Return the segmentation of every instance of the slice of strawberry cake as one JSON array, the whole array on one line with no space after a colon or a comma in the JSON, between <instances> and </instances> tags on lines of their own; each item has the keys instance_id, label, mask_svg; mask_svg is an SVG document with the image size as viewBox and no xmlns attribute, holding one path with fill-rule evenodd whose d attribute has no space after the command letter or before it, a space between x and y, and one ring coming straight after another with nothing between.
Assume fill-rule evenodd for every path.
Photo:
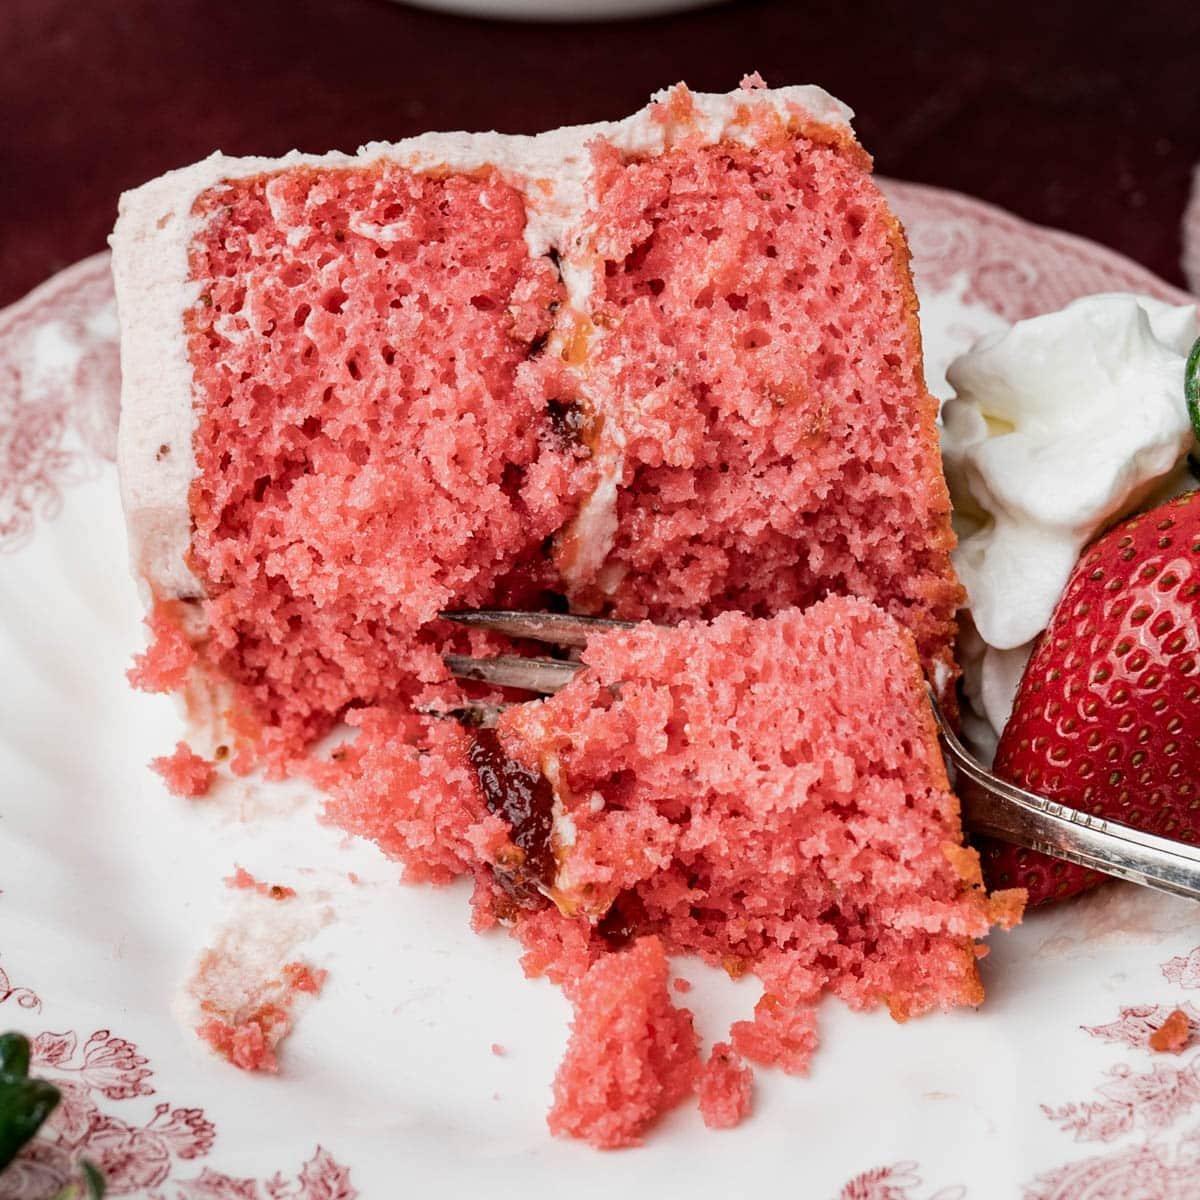
<instances>
[{"instance_id":1,"label":"slice of strawberry cake","mask_svg":"<svg viewBox=\"0 0 1200 1200\"><path fill-rule=\"evenodd\" d=\"M122 330L121 476L134 565L153 607L154 644L136 674L142 685L185 693L197 722L214 718L218 740L278 761L299 753L355 705L424 702L447 689L439 652L453 636L436 615L450 607L568 604L575 610L668 621L733 609L764 615L838 593L873 599L914 632L926 669L948 686L958 586L949 563L952 534L903 234L875 185L843 106L816 87L766 88L754 77L731 95L697 95L678 85L627 120L536 135L433 134L348 155L206 160L126 194L112 242Z\"/></svg>"},{"instance_id":2,"label":"slice of strawberry cake","mask_svg":"<svg viewBox=\"0 0 1200 1200\"><path fill-rule=\"evenodd\" d=\"M833 598L765 620L733 613L668 629L648 624L595 637L584 653L586 668L556 697L508 707L495 730L471 730L453 721L411 717L402 729L390 709L358 714L362 734L323 775L337 822L378 842L420 879L474 873L476 926L510 923L527 948L526 969L562 983L577 1008L571 1045L556 1082L551 1127L608 1146L635 1143L653 1117L693 1092L702 1075L691 1022L670 1000L663 952L696 954L736 976L754 972L765 986L752 1020L735 1023L727 1046L705 1070L701 1094L713 1124L727 1124L745 1109L747 1082L736 1056L803 1074L816 1044L816 1004L828 992L858 1009L886 1005L896 1020L983 1000L976 939L1019 918L1023 892L984 894L977 855L963 845L958 803L949 788L914 639L891 618L863 599Z\"/></svg>"},{"instance_id":3,"label":"slice of strawberry cake","mask_svg":"<svg viewBox=\"0 0 1200 1200\"><path fill-rule=\"evenodd\" d=\"M349 155L207 160L125 195L112 246L122 330L121 477L134 569L146 586L152 643L130 674L137 685L183 696L201 756L184 744L158 768L178 792L205 793L215 769L307 770L330 792L329 816L434 883L474 875L476 925L511 924L526 946L526 968L562 982L576 1009L571 1045L556 1084L551 1127L607 1147L635 1143L660 1112L696 1091L711 1126L736 1124L752 1104L748 1059L803 1072L815 1043L815 1003L829 991L862 1008L885 1002L897 1018L980 999L976 939L1017 904L984 896L937 750L922 673L952 702L954 613L962 595L948 559L953 540L904 238L875 184L844 107L816 87L766 89L755 76L727 96L670 89L628 120L536 135L434 134ZM466 607L559 608L681 625L597 640L579 680L554 700L511 709L494 731L428 715L461 708L465 692L447 676L442 653L490 645L438 616ZM760 1005L702 1065L690 1017L668 990L668 955L685 952L763 981ZM330 761L313 755L312 744L341 720L358 732Z\"/></svg>"}]
</instances>

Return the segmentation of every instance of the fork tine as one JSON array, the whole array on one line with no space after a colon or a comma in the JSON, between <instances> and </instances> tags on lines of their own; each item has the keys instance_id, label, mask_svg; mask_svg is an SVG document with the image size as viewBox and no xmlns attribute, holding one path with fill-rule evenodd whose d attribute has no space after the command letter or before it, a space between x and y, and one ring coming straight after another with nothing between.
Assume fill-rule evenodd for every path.
<instances>
[{"instance_id":1,"label":"fork tine","mask_svg":"<svg viewBox=\"0 0 1200 1200\"><path fill-rule=\"evenodd\" d=\"M449 708L439 707L435 705L419 706L416 711L423 715L445 720L453 720L464 726L471 728L494 728L501 714L512 705L507 703L492 703L469 701Z\"/></svg>"},{"instance_id":2,"label":"fork tine","mask_svg":"<svg viewBox=\"0 0 1200 1200\"><path fill-rule=\"evenodd\" d=\"M475 628L508 636L572 647L584 647L590 635L609 630L634 628L634 622L561 614L495 610L456 611L439 613L441 618L469 628Z\"/></svg>"},{"instance_id":3,"label":"fork tine","mask_svg":"<svg viewBox=\"0 0 1200 1200\"><path fill-rule=\"evenodd\" d=\"M480 659L461 655L448 654L443 656L443 662L455 677L547 694L556 692L567 685L583 667L582 663L515 656L500 656Z\"/></svg>"}]
</instances>

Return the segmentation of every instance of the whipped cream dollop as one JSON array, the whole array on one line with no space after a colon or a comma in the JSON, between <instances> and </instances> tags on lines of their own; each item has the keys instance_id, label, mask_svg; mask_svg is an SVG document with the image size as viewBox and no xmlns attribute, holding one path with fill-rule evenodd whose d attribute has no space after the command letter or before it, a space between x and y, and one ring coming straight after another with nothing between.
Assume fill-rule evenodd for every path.
<instances>
[{"instance_id":1,"label":"whipped cream dollop","mask_svg":"<svg viewBox=\"0 0 1200 1200\"><path fill-rule=\"evenodd\" d=\"M960 542L953 561L968 594L971 621L963 639L962 656L968 698L996 737L1004 726L1034 638L1046 627L1083 547L1101 530L1163 491L1177 490L1181 465L1194 441L1183 396L1184 359L1197 334L1197 310L1137 295L1113 293L1081 298L1060 311L1018 322L1005 332L988 336L951 364L946 376L957 395L943 405L942 451Z\"/></svg>"}]
</instances>

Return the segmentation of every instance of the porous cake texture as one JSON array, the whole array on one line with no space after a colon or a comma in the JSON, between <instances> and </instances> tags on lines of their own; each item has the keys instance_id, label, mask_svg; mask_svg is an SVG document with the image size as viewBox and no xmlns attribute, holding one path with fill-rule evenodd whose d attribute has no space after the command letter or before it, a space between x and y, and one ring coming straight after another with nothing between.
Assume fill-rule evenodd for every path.
<instances>
[{"instance_id":1,"label":"porous cake texture","mask_svg":"<svg viewBox=\"0 0 1200 1200\"><path fill-rule=\"evenodd\" d=\"M402 727L388 709L362 713L360 735L325 771L332 817L342 826L374 839L420 879L474 874L476 925L511 924L526 946L525 969L560 982L577 1007L572 1046L558 1076L553 1127L608 1146L636 1140L653 1112L680 1100L682 1023L668 996L662 952L695 954L735 976L755 973L765 988L752 1019L735 1023L722 1058L705 1069L702 1096L710 1123L729 1124L748 1102L748 1087L729 1054L803 1074L817 1042L816 1004L828 992L860 1010L885 1004L897 1020L982 1000L977 939L1020 916L1020 893L984 894L975 852L963 846L958 804L949 788L913 637L874 604L833 596L804 611L788 610L766 621L734 612L668 629L648 624L595 637L584 652L585 671L554 697L510 707L493 730L473 731L451 721L410 716ZM689 1080L702 1078L693 1046Z\"/></svg>"},{"instance_id":2,"label":"porous cake texture","mask_svg":"<svg viewBox=\"0 0 1200 1200\"><path fill-rule=\"evenodd\" d=\"M528 136L442 134L325 157L208 160L126 195L112 245L122 329L121 479L135 570L146 585L151 643L129 674L137 686L182 695L202 757L183 745L157 767L176 792L202 794L213 769L306 771L328 791L328 818L402 862L408 878L438 883L472 875L476 927L511 926L524 945L524 969L561 983L576 1010L569 1049L555 1083L551 1128L606 1147L634 1144L660 1114L697 1092L704 1121L725 1129L750 1111L751 1061L803 1073L817 1041L816 1002L829 991L860 1009L885 1003L896 1018L980 1000L976 938L1017 914L1019 899L985 897L938 751L922 671L952 704L954 612L962 596L948 560L953 540L904 240L839 103L817 88L768 89L754 76L728 96L669 89L628 120ZM450 681L441 654L496 648L488 635L461 633L438 614L467 607L554 608L643 620L633 633L596 638L579 678L555 698L510 708L493 730L438 716L481 696ZM668 956L685 953L762 981L762 1001L703 1062L690 1013L672 1000ZM209 1007L203 1036L245 1066L268 1066L288 1005ZM340 720L356 733L327 759L311 747ZM279 978L285 997L320 983Z\"/></svg>"},{"instance_id":3,"label":"porous cake texture","mask_svg":"<svg viewBox=\"0 0 1200 1200\"><path fill-rule=\"evenodd\" d=\"M149 586L154 643L135 675L143 686L182 692L242 750L235 765L296 755L356 705L428 703L448 690L439 653L455 636L436 616L448 607L570 605L575 610L668 621L738 609L762 616L832 594L858 594L878 603L914 632L926 668L948 687L957 586L948 559L952 536L903 237L837 102L816 88L765 89L753 78L731 95L697 95L679 85L626 121L526 136L437 134L344 156L209 160L126 195L113 241L123 353L122 480L135 566Z\"/></svg>"},{"instance_id":4,"label":"porous cake texture","mask_svg":"<svg viewBox=\"0 0 1200 1200\"><path fill-rule=\"evenodd\" d=\"M644 1131L664 1112L678 1105L695 1090L700 1071L699 1044L690 1011L674 1007L668 991L669 966L661 941L646 936L625 951L600 958L572 988L575 1013L567 1050L554 1081L554 1104L547 1119L552 1132L583 1138L598 1148L615 1148L639 1143Z\"/></svg>"}]
</instances>

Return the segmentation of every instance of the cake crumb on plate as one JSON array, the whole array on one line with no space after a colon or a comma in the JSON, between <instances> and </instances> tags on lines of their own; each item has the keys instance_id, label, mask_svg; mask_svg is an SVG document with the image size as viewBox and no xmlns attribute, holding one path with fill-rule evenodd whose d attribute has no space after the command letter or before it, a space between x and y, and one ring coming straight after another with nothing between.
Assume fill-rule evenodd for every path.
<instances>
[{"instance_id":1,"label":"cake crumb on plate","mask_svg":"<svg viewBox=\"0 0 1200 1200\"><path fill-rule=\"evenodd\" d=\"M1160 1027L1150 1033L1148 1041L1153 1051L1179 1054L1186 1048L1191 1039L1191 1027L1187 1014L1179 1009L1175 1009L1165 1019Z\"/></svg>"}]
</instances>

